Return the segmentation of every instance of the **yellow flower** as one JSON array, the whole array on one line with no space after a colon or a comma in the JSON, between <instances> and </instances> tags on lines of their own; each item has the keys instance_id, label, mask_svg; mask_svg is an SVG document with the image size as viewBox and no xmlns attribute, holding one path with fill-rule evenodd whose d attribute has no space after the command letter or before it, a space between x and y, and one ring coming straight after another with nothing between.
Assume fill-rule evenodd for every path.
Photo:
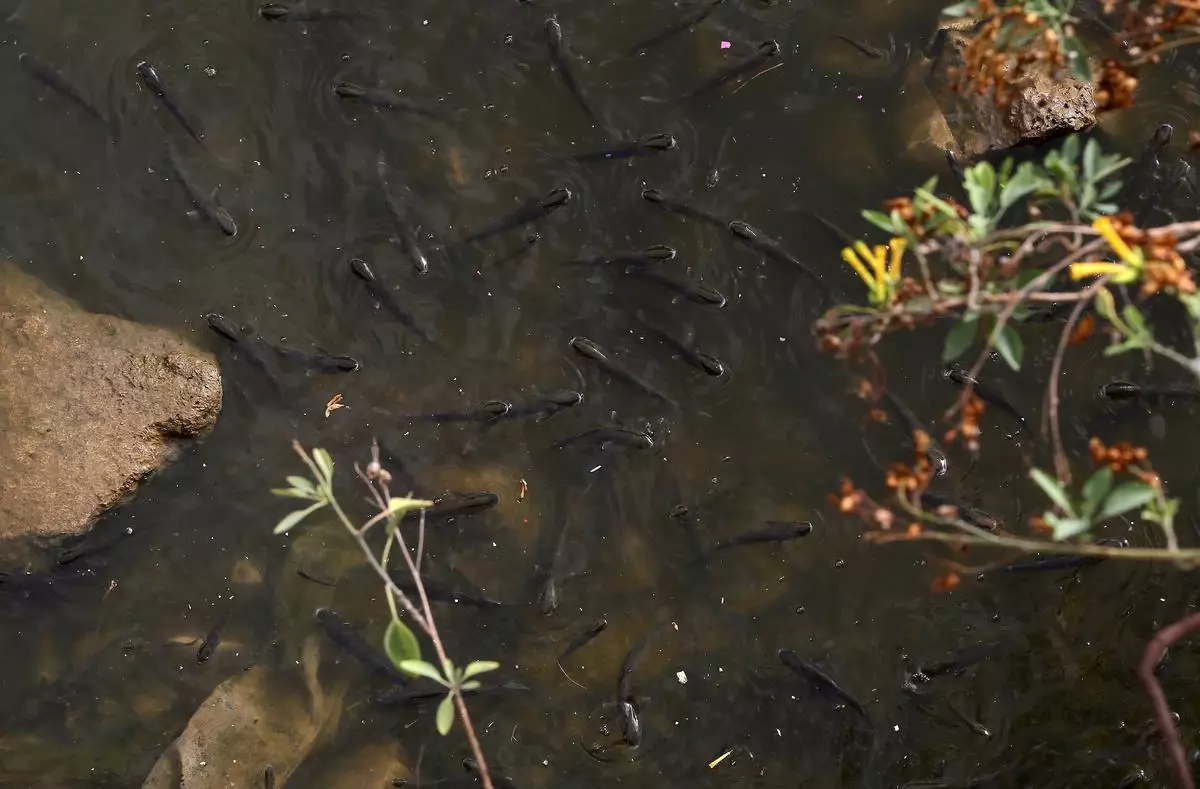
<instances>
[{"instance_id":1,"label":"yellow flower","mask_svg":"<svg viewBox=\"0 0 1200 789\"><path fill-rule=\"evenodd\" d=\"M859 258L854 249L847 247L842 250L842 259L853 268L860 277L874 293L876 286L876 282L874 278Z\"/></svg>"},{"instance_id":2,"label":"yellow flower","mask_svg":"<svg viewBox=\"0 0 1200 789\"><path fill-rule=\"evenodd\" d=\"M872 249L861 241L856 241L852 247L843 248L841 255L843 260L851 266L868 287L871 302L877 306L889 305L894 299L894 287L900 280L903 253L905 248L905 239L896 237L890 240L890 258L888 247L877 245Z\"/></svg>"},{"instance_id":3,"label":"yellow flower","mask_svg":"<svg viewBox=\"0 0 1200 789\"><path fill-rule=\"evenodd\" d=\"M1122 239L1113 225L1110 216L1101 216L1094 220L1093 227L1107 242L1121 260L1135 267L1140 268L1143 261L1141 255L1137 253Z\"/></svg>"},{"instance_id":4,"label":"yellow flower","mask_svg":"<svg viewBox=\"0 0 1200 789\"><path fill-rule=\"evenodd\" d=\"M1116 284L1127 284L1137 280L1139 272L1137 268L1123 263L1117 263L1105 261L1089 261L1070 264L1070 276L1072 280L1078 280L1097 275L1109 275Z\"/></svg>"},{"instance_id":5,"label":"yellow flower","mask_svg":"<svg viewBox=\"0 0 1200 789\"><path fill-rule=\"evenodd\" d=\"M891 240L890 245L891 255L888 270L888 277L894 283L899 281L901 277L901 271L902 257L906 247L906 240L901 237L896 237Z\"/></svg>"}]
</instances>

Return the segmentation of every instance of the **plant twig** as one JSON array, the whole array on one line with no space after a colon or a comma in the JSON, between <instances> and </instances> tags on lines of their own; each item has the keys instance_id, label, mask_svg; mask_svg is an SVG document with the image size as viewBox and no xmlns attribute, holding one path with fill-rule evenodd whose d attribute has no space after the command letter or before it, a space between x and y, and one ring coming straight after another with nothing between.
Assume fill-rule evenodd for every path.
<instances>
[{"instance_id":1,"label":"plant twig","mask_svg":"<svg viewBox=\"0 0 1200 789\"><path fill-rule=\"evenodd\" d=\"M1069 484L1071 480L1070 468L1063 447L1058 409L1059 403L1059 381L1062 365L1066 350L1075 327L1089 301L1080 300L1072 310L1060 336L1060 340L1054 357L1050 373L1050 380L1047 391L1047 413L1049 417L1055 467L1057 478L1065 484Z\"/></svg>"},{"instance_id":2,"label":"plant twig","mask_svg":"<svg viewBox=\"0 0 1200 789\"><path fill-rule=\"evenodd\" d=\"M1191 770L1172 715L1168 700L1154 672L1168 648L1178 640L1194 630L1200 629L1200 612L1195 612L1159 630L1147 645L1138 669L1138 674L1153 706L1158 728L1166 744L1170 763L1178 789L1194 789L1195 785Z\"/></svg>"}]
</instances>

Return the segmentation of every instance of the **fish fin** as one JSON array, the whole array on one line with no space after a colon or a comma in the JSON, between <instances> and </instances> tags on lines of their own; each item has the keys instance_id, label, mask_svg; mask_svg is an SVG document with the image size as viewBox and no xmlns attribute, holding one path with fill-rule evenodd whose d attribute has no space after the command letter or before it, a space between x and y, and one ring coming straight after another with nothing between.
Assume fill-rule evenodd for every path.
<instances>
[{"instance_id":1,"label":"fish fin","mask_svg":"<svg viewBox=\"0 0 1200 789\"><path fill-rule=\"evenodd\" d=\"M219 196L220 186L215 186L210 194L210 198L214 203L219 202Z\"/></svg>"}]
</instances>

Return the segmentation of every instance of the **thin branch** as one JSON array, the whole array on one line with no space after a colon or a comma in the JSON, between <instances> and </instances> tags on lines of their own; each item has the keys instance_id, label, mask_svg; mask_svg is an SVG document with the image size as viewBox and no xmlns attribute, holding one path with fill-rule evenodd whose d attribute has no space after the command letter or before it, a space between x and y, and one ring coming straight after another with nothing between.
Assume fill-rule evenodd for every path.
<instances>
[{"instance_id":1,"label":"thin branch","mask_svg":"<svg viewBox=\"0 0 1200 789\"><path fill-rule=\"evenodd\" d=\"M1195 612L1158 631L1147 645L1138 669L1138 674L1153 706L1158 728L1166 743L1169 759L1178 789L1194 789L1195 784L1187 758L1172 716L1168 700L1156 676L1155 671L1168 648L1178 640L1194 630L1200 629L1200 612Z\"/></svg>"},{"instance_id":2,"label":"thin branch","mask_svg":"<svg viewBox=\"0 0 1200 789\"><path fill-rule=\"evenodd\" d=\"M1080 300L1072 311L1061 334L1059 343L1051 367L1047 401L1047 412L1050 422L1055 468L1058 479L1067 485L1071 480L1070 468L1063 447L1058 409L1059 403L1059 382L1064 356L1072 334L1077 323L1089 302Z\"/></svg>"},{"instance_id":3,"label":"thin branch","mask_svg":"<svg viewBox=\"0 0 1200 789\"><path fill-rule=\"evenodd\" d=\"M1073 251L1057 263L1040 274L1016 292L1015 296L999 314L991 336L998 336L1010 319L1023 299L1043 286L1071 264L1100 249L1105 242L1102 238L1097 238ZM982 350L968 374L969 379L977 379L980 372L987 361L992 345L990 339ZM968 383L964 386L957 402L945 415L948 419L962 408L974 392L974 387Z\"/></svg>"}]
</instances>

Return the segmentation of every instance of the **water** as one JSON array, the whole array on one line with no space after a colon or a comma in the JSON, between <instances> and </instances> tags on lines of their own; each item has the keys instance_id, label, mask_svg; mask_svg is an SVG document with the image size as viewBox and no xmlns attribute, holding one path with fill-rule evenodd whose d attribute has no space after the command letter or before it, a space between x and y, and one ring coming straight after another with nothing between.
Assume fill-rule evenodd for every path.
<instances>
[{"instance_id":1,"label":"water","mask_svg":"<svg viewBox=\"0 0 1200 789\"><path fill-rule=\"evenodd\" d=\"M856 211L943 169L938 152L918 145L922 102L894 64L867 61L833 34L919 46L941 3L728 2L700 27L632 60L620 52L682 12L663 3L355 2L363 18L292 25L262 21L253 2L8 2L2 3L0 93L5 100L1 243L12 257L88 308L175 329L219 354L228 396L218 428L97 527L137 532L96 563L96 579L51 598L2 600L0 768L0 786L136 786L214 686L249 665L294 666L317 606L330 605L378 637L387 614L378 590L337 528L318 518L286 539L269 533L287 506L267 491L299 468L290 439L334 453L342 500L367 517L349 470L379 436L418 492L494 490L501 506L432 531L429 558L437 581L517 605L494 611L440 605L436 611L451 656L496 659L531 691L471 703L490 762L521 786L893 786L944 779L941 785L1060 786L1116 782L1138 765L1162 779L1158 747L1137 744L1150 715L1133 673L1146 638L1195 599L1183 575L1110 563L1076 574L970 580L952 594L931 594L936 555L915 547L869 547L826 500L843 475L873 486L883 464L906 451L893 428L866 425L846 371L814 350L809 324L826 304L805 276L753 254L719 230L653 210L638 195L646 185L777 237L844 295L857 292L831 238L804 213L813 209L857 232ZM306 787L375 744L397 741L426 778L458 777L465 745L433 733L433 709L383 710L364 703L382 685L340 656L353 687L336 731L287 784ZM541 242L503 263L525 236L520 231L432 255L430 272L419 276L401 252L374 171L382 154L428 250L435 250L555 187L568 186L576 199L536 226ZM563 158L606 143L553 73L542 40L543 19L556 12L581 65L582 80L607 123L628 134L672 133L680 150L621 162L579 163ZM340 378L279 366L277 387L205 326L210 310L253 325L265 338L360 358L363 370ZM562 262L657 243L679 249L678 268L729 297L723 309L690 304L640 280ZM505 423L479 439L475 426L408 424L402 417L564 387L583 388L585 404L542 422ZM1013 522L1037 502L1014 448L989 423L986 455L956 491ZM653 639L634 676L647 737L631 761L597 761L583 747L616 732L608 702L626 649L651 629L673 621ZM931 420L956 397L937 377L941 331L903 337L894 344L889 384ZM1095 386L1138 361L1107 361L1091 346L1076 352L1061 394L1073 456L1082 459ZM721 65L723 39L745 49L770 38L783 45L782 67L681 104L644 100L679 96ZM634 329L638 309L672 328L695 327L699 344L734 371L726 381L701 376ZM664 442L661 451L550 451L560 438L610 421L613 411L624 424L650 423ZM760 526L765 519L812 520L815 534L789 545L741 548L706 566L695 561L696 546ZM242 229L234 239L186 215L189 200L168 173L168 139L203 189L215 187ZM775 659L782 647L819 663L867 705L874 730L808 689ZM623 356L681 405L677 412L602 374L567 346L582 334ZM900 688L906 667L982 643L998 646L963 676L939 679L919 706ZM28 77L16 61L23 50L55 63L112 119L117 137ZM1178 133L1197 110L1162 87L1112 126L1113 144L1134 151L1168 105ZM441 120L347 103L331 93L336 80L393 85L442 114ZM361 256L438 340L433 349L384 315L349 269ZM1029 370L1003 377L1020 408L1036 413L1057 327L1027 336ZM566 554L584 574L564 582L561 609L545 618L529 605L564 522ZM148 59L205 135L201 148L137 82L134 65ZM1183 683L1196 651L1180 644L1162 673L1189 735L1198 710ZM1177 493L1195 480L1186 444L1151 441L1159 468ZM610 627L559 670L554 659L571 636L602 615ZM196 642L228 613L222 648L206 664L195 663ZM681 501L700 514L695 535L667 515ZM339 581L336 590L299 578L297 568ZM350 408L324 418L324 402L338 392ZM1188 431L1193 413L1169 411L1172 430ZM1119 427L1145 440L1143 417ZM946 705L988 729L982 737ZM1181 54L1171 68L1197 68Z\"/></svg>"}]
</instances>

